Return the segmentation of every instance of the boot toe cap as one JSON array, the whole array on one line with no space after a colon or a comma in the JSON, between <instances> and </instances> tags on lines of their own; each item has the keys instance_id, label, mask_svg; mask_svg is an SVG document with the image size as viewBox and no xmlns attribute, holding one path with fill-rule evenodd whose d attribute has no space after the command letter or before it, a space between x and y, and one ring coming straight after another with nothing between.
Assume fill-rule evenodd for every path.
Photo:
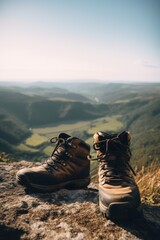
<instances>
[{"instance_id":1,"label":"boot toe cap","mask_svg":"<svg viewBox=\"0 0 160 240\"><path fill-rule=\"evenodd\" d=\"M27 176L30 171L30 169L26 168L24 169L22 169L17 172L16 177L17 183L21 185L27 186L28 185Z\"/></svg>"},{"instance_id":2,"label":"boot toe cap","mask_svg":"<svg viewBox=\"0 0 160 240\"><path fill-rule=\"evenodd\" d=\"M46 171L44 170L39 167L37 168L25 168L18 171L16 175L17 182L22 185L27 186L34 184L42 184L42 185L46 183L46 182L48 183L52 180L53 183L53 175L51 179L51 175Z\"/></svg>"},{"instance_id":3,"label":"boot toe cap","mask_svg":"<svg viewBox=\"0 0 160 240\"><path fill-rule=\"evenodd\" d=\"M132 204L134 206L139 206L140 204L140 196L139 191L136 185L135 186L121 187L115 187L111 189L112 188L106 188L100 187L99 190L99 196L100 200L104 205L108 205L115 202L121 202L119 203L128 202L130 204Z\"/></svg>"}]
</instances>

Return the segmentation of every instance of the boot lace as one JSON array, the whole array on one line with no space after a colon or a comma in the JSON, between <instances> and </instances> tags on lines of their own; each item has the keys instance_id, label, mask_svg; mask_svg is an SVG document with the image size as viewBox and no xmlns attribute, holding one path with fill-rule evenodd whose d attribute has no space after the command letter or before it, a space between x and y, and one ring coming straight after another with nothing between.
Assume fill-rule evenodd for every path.
<instances>
[{"instance_id":1,"label":"boot lace","mask_svg":"<svg viewBox=\"0 0 160 240\"><path fill-rule=\"evenodd\" d=\"M123 180L124 178L125 180L130 176L129 173L131 171L136 177L136 173L135 172L129 163L129 160L131 156L131 152L128 145L124 145L122 144L118 146L117 147L117 143L114 144L114 148L117 154L117 155L121 156L122 161L121 164L121 168L120 165L117 166L114 164L113 163L116 157L116 156L113 155L109 153L108 149L109 147L109 143L111 140L113 145L114 141L114 140L118 140L115 138L111 138L113 139L109 139L103 140L93 144L93 148L97 151L98 150L100 151L102 147L106 147L104 153L100 153L96 158L92 158L91 156L88 156L88 159L93 161L96 160L99 162L100 166L100 171L103 171L103 175L102 176L104 180L103 179L103 184L107 182L114 181L114 182ZM129 169L130 171L126 171Z\"/></svg>"},{"instance_id":2,"label":"boot lace","mask_svg":"<svg viewBox=\"0 0 160 240\"><path fill-rule=\"evenodd\" d=\"M60 138L56 137L52 137L50 141L52 144L56 144L55 148L50 158L49 158L45 161L45 165L44 167L50 172L52 172L54 168L56 171L61 165L66 166L66 159L71 158L73 157L71 153L68 151L66 150L69 148L76 148L76 146L72 144L71 140L69 143L69 139Z\"/></svg>"}]
</instances>

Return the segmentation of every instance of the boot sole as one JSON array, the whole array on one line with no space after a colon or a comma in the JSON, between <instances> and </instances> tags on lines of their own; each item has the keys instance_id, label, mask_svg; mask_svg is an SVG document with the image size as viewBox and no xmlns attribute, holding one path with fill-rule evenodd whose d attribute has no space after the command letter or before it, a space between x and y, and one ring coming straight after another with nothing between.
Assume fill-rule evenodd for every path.
<instances>
[{"instance_id":1,"label":"boot sole","mask_svg":"<svg viewBox=\"0 0 160 240\"><path fill-rule=\"evenodd\" d=\"M133 219L139 217L141 213L141 206L137 207L137 208L133 205L131 203L125 202L117 202L111 203L107 206L105 206L100 200L99 203L100 211L102 212L103 216L109 219L114 220L118 220Z\"/></svg>"},{"instance_id":2,"label":"boot sole","mask_svg":"<svg viewBox=\"0 0 160 240\"><path fill-rule=\"evenodd\" d=\"M54 185L43 185L35 184L29 181L25 176L22 175L17 177L17 182L21 185L29 189L33 190L37 190L41 192L50 192L58 190L65 188L66 189L75 189L84 188L88 186L90 182L90 177L83 179L76 179L69 181Z\"/></svg>"}]
</instances>

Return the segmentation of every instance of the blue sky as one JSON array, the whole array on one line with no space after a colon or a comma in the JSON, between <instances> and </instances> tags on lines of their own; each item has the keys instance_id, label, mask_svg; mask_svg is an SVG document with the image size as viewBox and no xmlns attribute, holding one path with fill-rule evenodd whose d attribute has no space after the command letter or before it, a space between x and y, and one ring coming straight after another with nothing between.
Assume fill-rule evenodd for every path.
<instances>
[{"instance_id":1,"label":"blue sky","mask_svg":"<svg viewBox=\"0 0 160 240\"><path fill-rule=\"evenodd\" d=\"M56 81L111 81L160 81L160 0L42 0L0 0L0 80L7 81L33 81L37 80Z\"/></svg>"}]
</instances>

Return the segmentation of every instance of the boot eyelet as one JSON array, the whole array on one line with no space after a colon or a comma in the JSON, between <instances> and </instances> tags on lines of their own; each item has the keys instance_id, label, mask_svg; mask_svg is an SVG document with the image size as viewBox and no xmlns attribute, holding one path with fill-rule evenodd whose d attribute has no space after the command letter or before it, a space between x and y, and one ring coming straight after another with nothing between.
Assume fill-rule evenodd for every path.
<instances>
[{"instance_id":1,"label":"boot eyelet","mask_svg":"<svg viewBox=\"0 0 160 240\"><path fill-rule=\"evenodd\" d=\"M69 157L72 158L73 157L70 153L66 152L65 154Z\"/></svg>"},{"instance_id":2,"label":"boot eyelet","mask_svg":"<svg viewBox=\"0 0 160 240\"><path fill-rule=\"evenodd\" d=\"M104 185L106 181L104 179L103 181L102 179L101 184Z\"/></svg>"},{"instance_id":3,"label":"boot eyelet","mask_svg":"<svg viewBox=\"0 0 160 240\"><path fill-rule=\"evenodd\" d=\"M50 139L51 144L52 143L56 143L58 140L58 138L56 137L54 137Z\"/></svg>"},{"instance_id":4,"label":"boot eyelet","mask_svg":"<svg viewBox=\"0 0 160 240\"><path fill-rule=\"evenodd\" d=\"M61 144L65 143L65 140L63 138L59 138L59 143Z\"/></svg>"},{"instance_id":5,"label":"boot eyelet","mask_svg":"<svg viewBox=\"0 0 160 240\"><path fill-rule=\"evenodd\" d=\"M71 143L68 143L68 145L75 149L77 148L77 146Z\"/></svg>"}]
</instances>

